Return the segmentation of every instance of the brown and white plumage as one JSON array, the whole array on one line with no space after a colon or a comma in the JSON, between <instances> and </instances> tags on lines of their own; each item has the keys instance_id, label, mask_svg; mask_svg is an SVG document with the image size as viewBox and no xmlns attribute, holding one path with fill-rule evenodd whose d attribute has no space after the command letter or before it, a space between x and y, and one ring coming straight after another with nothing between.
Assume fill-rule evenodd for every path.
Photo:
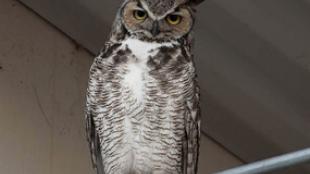
<instances>
[{"instance_id":1,"label":"brown and white plumage","mask_svg":"<svg viewBox=\"0 0 310 174\"><path fill-rule=\"evenodd\" d=\"M105 48L95 60L90 70L90 76L87 97L86 114L88 139L92 155L93 163L99 174L197 174L197 167L200 131L199 104L199 90L197 85L195 68L191 51L191 37L190 29L183 35L179 32L174 32L178 37L167 37L167 33L161 35L157 33L157 37L152 37L136 28L133 29L125 25L122 13L127 9L120 11L116 19L110 39ZM173 9L190 2L171 0ZM136 0L129 0L124 3L123 8L131 2ZM142 0L143 7L151 1ZM149 7L148 13L152 13L153 9ZM156 0L160 3L164 0Z\"/></svg>"}]
</instances>

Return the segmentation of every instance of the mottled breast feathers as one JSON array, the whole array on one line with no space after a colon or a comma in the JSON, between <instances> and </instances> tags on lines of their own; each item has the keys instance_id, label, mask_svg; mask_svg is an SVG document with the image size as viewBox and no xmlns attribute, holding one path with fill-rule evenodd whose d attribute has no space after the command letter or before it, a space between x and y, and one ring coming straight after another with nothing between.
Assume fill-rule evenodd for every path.
<instances>
[{"instance_id":1,"label":"mottled breast feathers","mask_svg":"<svg viewBox=\"0 0 310 174\"><path fill-rule=\"evenodd\" d=\"M197 170L198 153L200 132L199 127L200 122L199 113L199 93L194 65L189 48L184 42L177 41L164 43L147 42L138 40L130 37L121 42L115 43L108 43L105 48L95 60L91 68L87 97L86 115L88 139L94 164L97 169L98 174L142 174L147 173L170 174L195 174Z\"/></svg>"}]
</instances>

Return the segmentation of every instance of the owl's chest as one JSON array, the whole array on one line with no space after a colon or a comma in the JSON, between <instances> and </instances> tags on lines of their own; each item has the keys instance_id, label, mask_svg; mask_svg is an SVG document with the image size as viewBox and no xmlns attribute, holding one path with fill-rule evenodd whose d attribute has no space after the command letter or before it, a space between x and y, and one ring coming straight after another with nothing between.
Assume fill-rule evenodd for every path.
<instances>
[{"instance_id":1,"label":"owl's chest","mask_svg":"<svg viewBox=\"0 0 310 174\"><path fill-rule=\"evenodd\" d=\"M146 85L148 82L147 80L149 76L148 69L145 63L131 63L124 66L125 72L123 75L121 82L121 85L124 93L129 95L130 96L126 98L128 99L134 99L138 101L140 103L145 99L145 95Z\"/></svg>"},{"instance_id":2,"label":"owl's chest","mask_svg":"<svg viewBox=\"0 0 310 174\"><path fill-rule=\"evenodd\" d=\"M95 76L94 81L99 79L99 83L93 82L101 92L97 98L105 105L103 122L107 124L101 127L105 127L104 136L111 137L112 142L107 145L114 147L117 153L116 157L125 161L144 161L151 166L147 166L134 162L136 168L147 169L164 165L156 157L160 154L165 153L167 155L163 161L167 161L171 160L170 156L181 155L182 150L180 145L184 134L184 118L186 114L186 105L185 98L190 98L189 95L193 89L194 67L190 61L186 61L184 56L182 56L180 48L172 43L147 43L136 40L127 40L116 50L114 50L112 55L102 61L102 66L95 72L100 72L100 76ZM114 157L109 156L104 159L114 161ZM105 152L111 154L108 148L103 148ZM172 160L172 163L177 162Z\"/></svg>"},{"instance_id":3,"label":"owl's chest","mask_svg":"<svg viewBox=\"0 0 310 174\"><path fill-rule=\"evenodd\" d=\"M164 78L169 74L173 72L173 65L163 64L164 59L172 59L168 61L172 62L173 56L168 52L163 53L162 48L172 49L176 50L173 43L155 43L145 42L133 39L125 40L120 49L122 53L122 50L128 54L123 55L126 60L122 64L118 66L120 74L121 84L123 90L126 94L130 93L129 98L135 99L139 102L144 101L146 97L150 97L148 93L152 88L159 88L159 85L164 82L168 82L168 80ZM170 66L170 71L165 67Z\"/></svg>"}]
</instances>

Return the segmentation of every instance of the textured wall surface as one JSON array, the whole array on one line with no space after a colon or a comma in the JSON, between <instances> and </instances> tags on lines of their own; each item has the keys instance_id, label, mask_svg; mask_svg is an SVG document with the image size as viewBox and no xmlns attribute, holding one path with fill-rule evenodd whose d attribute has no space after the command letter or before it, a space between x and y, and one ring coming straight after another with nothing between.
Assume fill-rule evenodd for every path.
<instances>
[{"instance_id":1,"label":"textured wall surface","mask_svg":"<svg viewBox=\"0 0 310 174\"><path fill-rule=\"evenodd\" d=\"M84 92L85 91L89 65L91 60L86 52L78 50L70 40L64 37L58 32L18 3L10 0L0 0L0 19L1 23L0 32L0 66L1 64L0 76L0 174L82 174L90 173L91 166L88 160L88 151L86 142L84 137L83 108Z\"/></svg>"},{"instance_id":2,"label":"textured wall surface","mask_svg":"<svg viewBox=\"0 0 310 174\"><path fill-rule=\"evenodd\" d=\"M84 97L87 84L88 72L93 56L77 45L31 11L15 1L11 0L0 0L0 124L0 174L93 174L84 128ZM240 162L216 144L203 136L200 160L200 174L205 174L239 165Z\"/></svg>"}]
</instances>

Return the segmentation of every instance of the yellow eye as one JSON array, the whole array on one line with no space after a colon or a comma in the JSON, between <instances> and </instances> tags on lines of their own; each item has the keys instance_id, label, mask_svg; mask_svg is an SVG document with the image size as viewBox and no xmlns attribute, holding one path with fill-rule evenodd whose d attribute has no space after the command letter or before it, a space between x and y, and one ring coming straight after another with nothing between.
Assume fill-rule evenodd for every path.
<instances>
[{"instance_id":1,"label":"yellow eye","mask_svg":"<svg viewBox=\"0 0 310 174\"><path fill-rule=\"evenodd\" d=\"M145 11L139 10L135 10L133 16L134 14L134 17L138 20L145 20L147 17L147 13Z\"/></svg>"},{"instance_id":2,"label":"yellow eye","mask_svg":"<svg viewBox=\"0 0 310 174\"><path fill-rule=\"evenodd\" d=\"M182 17L178 15L170 15L166 18L168 22L168 23L172 25L176 25L180 23L182 19Z\"/></svg>"}]
</instances>

